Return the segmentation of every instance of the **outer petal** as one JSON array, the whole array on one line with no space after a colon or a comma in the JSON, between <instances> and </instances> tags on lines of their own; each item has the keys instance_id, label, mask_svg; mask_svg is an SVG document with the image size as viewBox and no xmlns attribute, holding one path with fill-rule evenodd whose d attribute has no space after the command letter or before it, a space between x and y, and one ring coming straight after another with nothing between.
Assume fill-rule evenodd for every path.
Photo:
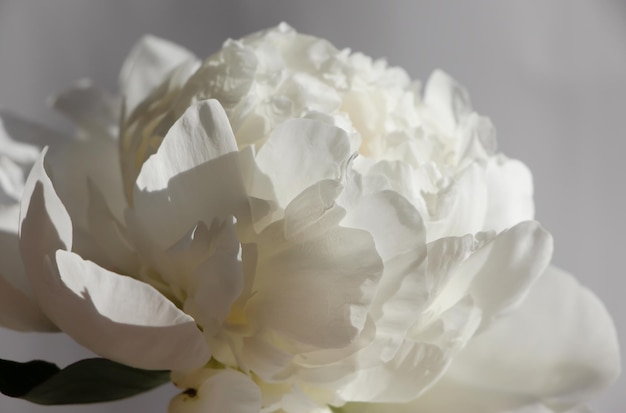
<instances>
[{"instance_id":1,"label":"outer petal","mask_svg":"<svg viewBox=\"0 0 626 413\"><path fill-rule=\"evenodd\" d=\"M117 272L135 274L139 271L139 262L136 251L129 241L124 227L113 215L108 206L105 197L91 181L88 183L89 203L87 211L89 226L89 233L99 254L102 259L101 265L108 264L107 268L111 269Z\"/></svg>"},{"instance_id":2,"label":"outer petal","mask_svg":"<svg viewBox=\"0 0 626 413\"><path fill-rule=\"evenodd\" d=\"M371 403L350 403L343 407L342 412L349 413L556 413L544 405L525 398L506 394L494 394L487 390L480 388L468 386L458 386L443 379L439 384L415 401L401 404Z\"/></svg>"},{"instance_id":3,"label":"outer petal","mask_svg":"<svg viewBox=\"0 0 626 413\"><path fill-rule=\"evenodd\" d=\"M35 165L27 181L24 199L22 206L20 250L32 288L40 306L51 320L79 342L102 355L133 366L151 369L191 369L207 361L209 353L202 335L191 318L184 314L153 288L138 281L112 273L67 251L71 249L72 237L71 221L63 205L56 194L44 169L42 155Z\"/></svg>"},{"instance_id":4,"label":"outer petal","mask_svg":"<svg viewBox=\"0 0 626 413\"><path fill-rule=\"evenodd\" d=\"M599 300L567 274L551 266L539 280L519 309L492 324L489 329L474 338L465 350L459 354L442 380L419 399L398 409L379 410L385 408L372 406L371 412L387 411L399 413L421 411L443 413L463 413L476 410L483 413L567 411L567 407L588 399L589 395L614 381L619 374L619 352L615 329L607 312Z\"/></svg>"},{"instance_id":5,"label":"outer petal","mask_svg":"<svg viewBox=\"0 0 626 413\"><path fill-rule=\"evenodd\" d=\"M156 243L152 248L161 251L179 240L201 220L209 227L214 219L233 215L245 204L245 195L238 165L236 143L228 119L221 106L216 100L208 100L192 105L171 128L156 153L145 162L138 177L134 195L134 208L126 214L130 225L139 226L139 244Z\"/></svg>"},{"instance_id":6,"label":"outer petal","mask_svg":"<svg viewBox=\"0 0 626 413\"><path fill-rule=\"evenodd\" d=\"M498 320L484 333L474 338L452 366L449 374L451 378L501 392L510 392L537 398L553 404L574 404L587 399L590 395L612 383L620 373L619 350L615 328L610 317L602 303L588 290L580 286L572 276L551 266L537 283L520 308L507 317Z\"/></svg>"},{"instance_id":7,"label":"outer petal","mask_svg":"<svg viewBox=\"0 0 626 413\"><path fill-rule=\"evenodd\" d=\"M88 182L91 181L103 194L111 211L118 220L123 219L123 212L127 204L123 194L122 180L119 167L119 157L117 144L114 140L104 139L89 139L70 143L50 149L46 160L55 189L68 211L77 230L89 230L88 207L89 201Z\"/></svg>"},{"instance_id":8,"label":"outer petal","mask_svg":"<svg viewBox=\"0 0 626 413\"><path fill-rule=\"evenodd\" d=\"M79 256L70 252L58 250L56 256L59 278L55 279L53 275L40 281L43 285L47 284L48 292L45 297L39 296L48 313L62 329L78 342L100 355L128 365L147 369L188 370L202 366L211 356L204 337L191 317L181 311L153 287L140 281L108 271L89 261L82 260Z\"/></svg>"},{"instance_id":9,"label":"outer petal","mask_svg":"<svg viewBox=\"0 0 626 413\"><path fill-rule=\"evenodd\" d=\"M260 389L249 377L237 371L227 369L225 370L212 370L209 377L196 389L182 393L173 399L168 409L168 413L222 413L231 412L236 413L259 413L261 409L262 398Z\"/></svg>"},{"instance_id":10,"label":"outer petal","mask_svg":"<svg viewBox=\"0 0 626 413\"><path fill-rule=\"evenodd\" d=\"M6 232L0 232L0 325L19 331L58 331L55 325L46 317L33 299L33 295L22 264L19 251L19 240L17 234ZM19 223L19 217L15 213L14 220Z\"/></svg>"},{"instance_id":11,"label":"outer petal","mask_svg":"<svg viewBox=\"0 0 626 413\"><path fill-rule=\"evenodd\" d=\"M175 67L186 60L195 59L194 54L180 46L168 41L151 35L147 35L141 38L131 51L122 66L119 82L121 91L125 97L126 112L130 113L153 89L161 83L166 75Z\"/></svg>"},{"instance_id":12,"label":"outer petal","mask_svg":"<svg viewBox=\"0 0 626 413\"><path fill-rule=\"evenodd\" d=\"M0 273L0 325L4 327L20 331L56 331L57 329L48 318L44 315L39 307L23 292L12 285Z\"/></svg>"},{"instance_id":13,"label":"outer petal","mask_svg":"<svg viewBox=\"0 0 626 413\"><path fill-rule=\"evenodd\" d=\"M44 149L40 157L34 165L27 180L21 205L20 218L20 251L27 274L34 288L38 276L49 273L48 261L58 249L71 250L72 246L72 223L67 211L58 196L44 168L44 157L48 149Z\"/></svg>"}]
</instances>

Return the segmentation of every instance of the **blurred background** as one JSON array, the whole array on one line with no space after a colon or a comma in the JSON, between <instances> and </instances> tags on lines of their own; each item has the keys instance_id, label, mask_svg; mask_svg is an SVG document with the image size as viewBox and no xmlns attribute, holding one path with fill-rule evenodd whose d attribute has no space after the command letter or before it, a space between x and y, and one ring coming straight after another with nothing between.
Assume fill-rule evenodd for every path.
<instances>
[{"instance_id":1,"label":"blurred background","mask_svg":"<svg viewBox=\"0 0 626 413\"><path fill-rule=\"evenodd\" d=\"M626 162L626 0L604 0L446 1L385 1L345 0L339 1L249 0L210 1L128 0L123 2L72 0L0 0L0 108L67 132L69 125L44 105L47 97L60 91L79 78L92 78L96 83L114 92L117 87L117 75L126 54L139 37L148 32L174 41L205 57L217 50L228 36L235 38L286 21L299 31L327 38L339 48L348 47L374 57L386 57L391 64L404 67L412 77L425 80L434 68L443 68L468 88L476 111L490 117L497 126L500 149L509 156L523 160L534 172L537 218L554 235L556 247L553 262L573 273L602 299L613 316L626 354L626 310L624 269L626 226ZM43 357L64 366L89 354L61 335L20 334L0 329L0 357L22 361ZM166 387L133 399L107 404L75 408L45 408L0 396L0 412L163 412L175 389ZM618 413L626 406L626 381L625 377L591 404L598 413Z\"/></svg>"}]
</instances>

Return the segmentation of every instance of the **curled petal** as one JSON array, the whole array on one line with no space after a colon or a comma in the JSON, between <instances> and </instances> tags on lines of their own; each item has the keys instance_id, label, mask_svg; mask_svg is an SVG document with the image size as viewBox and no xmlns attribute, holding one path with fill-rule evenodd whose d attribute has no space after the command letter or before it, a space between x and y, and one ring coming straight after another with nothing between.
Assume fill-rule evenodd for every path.
<instances>
[{"instance_id":1,"label":"curled petal","mask_svg":"<svg viewBox=\"0 0 626 413\"><path fill-rule=\"evenodd\" d=\"M27 181L22 210L20 240L20 250L29 280L38 303L49 318L60 328L80 343L101 355L131 366L150 369L189 369L197 367L207 361L210 355L202 334L196 327L195 322L149 285L108 271L70 252L72 241L72 225L68 214L55 192L43 166L45 151L34 166Z\"/></svg>"},{"instance_id":2,"label":"curled petal","mask_svg":"<svg viewBox=\"0 0 626 413\"><path fill-rule=\"evenodd\" d=\"M130 366L156 370L189 370L203 365L210 357L210 352L202 334L191 317L184 313L154 288L140 281L108 271L89 261L82 260L77 254L60 250L56 252L57 274L51 267L49 277L40 281L47 287L45 296L39 293L39 298L48 313L61 328L78 342L100 355Z\"/></svg>"}]
</instances>

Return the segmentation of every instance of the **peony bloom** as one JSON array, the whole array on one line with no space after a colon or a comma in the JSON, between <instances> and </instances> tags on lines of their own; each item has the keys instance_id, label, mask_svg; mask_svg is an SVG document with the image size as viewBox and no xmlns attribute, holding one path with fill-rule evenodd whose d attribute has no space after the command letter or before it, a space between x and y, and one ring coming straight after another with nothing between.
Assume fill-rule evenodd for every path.
<instances>
[{"instance_id":1,"label":"peony bloom","mask_svg":"<svg viewBox=\"0 0 626 413\"><path fill-rule=\"evenodd\" d=\"M172 381L183 390L171 403L170 412L303 413L349 412L482 413L573 411L619 376L619 353L615 329L602 303L568 274L549 265L553 239L534 219L531 172L521 163L497 153L493 125L472 110L466 91L442 71L433 73L422 91L403 71L349 50L340 51L324 40L299 34L285 24L226 44L205 61L166 41L147 36L135 47L122 68L119 99L83 81L55 99L52 105L78 124L76 138L62 138L10 117L3 117L0 153L2 260L0 264L0 324L17 330L63 331L99 355L136 368L172 370Z\"/></svg>"}]
</instances>

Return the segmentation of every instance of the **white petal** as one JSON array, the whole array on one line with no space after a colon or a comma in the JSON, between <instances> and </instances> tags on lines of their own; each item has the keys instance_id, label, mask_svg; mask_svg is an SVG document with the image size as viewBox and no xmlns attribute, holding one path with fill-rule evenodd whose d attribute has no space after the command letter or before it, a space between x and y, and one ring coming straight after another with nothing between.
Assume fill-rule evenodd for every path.
<instances>
[{"instance_id":1,"label":"white petal","mask_svg":"<svg viewBox=\"0 0 626 413\"><path fill-rule=\"evenodd\" d=\"M185 304L185 311L195 316L206 335L217 334L222 327L222 322L228 317L231 306L241 293L243 286L243 277L242 262L238 259L239 243L235 231L235 225L231 222L225 222L221 225L214 225L208 233L201 244L210 246L197 252L201 256L206 256L208 251L211 251L210 256L202 261L194 269L190 287L185 290L190 291L188 299ZM192 248L185 249L187 261L193 263L196 258L192 256L195 252L192 243ZM179 265L179 271L184 268L184 265Z\"/></svg>"},{"instance_id":2,"label":"white petal","mask_svg":"<svg viewBox=\"0 0 626 413\"><path fill-rule=\"evenodd\" d=\"M489 159L485 176L487 184L488 201L486 218L484 228L490 230L501 231L523 221L534 219L533 185L531 171L521 162L500 155Z\"/></svg>"},{"instance_id":3,"label":"white petal","mask_svg":"<svg viewBox=\"0 0 626 413\"><path fill-rule=\"evenodd\" d=\"M458 141L455 150L456 158L456 162L461 165L468 163L479 161L485 161L491 159L496 150L497 144L495 127L489 118L482 117L475 113L471 113L463 118L459 126L457 137Z\"/></svg>"},{"instance_id":4,"label":"white petal","mask_svg":"<svg viewBox=\"0 0 626 413\"><path fill-rule=\"evenodd\" d=\"M42 306L59 327L78 342L101 356L129 365L145 369L188 370L202 366L210 357L210 352L202 334L191 317L181 311L153 287L140 281L108 271L70 252L60 250L56 252L57 274L51 269L47 277L39 280L41 288L37 292Z\"/></svg>"},{"instance_id":5,"label":"white petal","mask_svg":"<svg viewBox=\"0 0 626 413\"><path fill-rule=\"evenodd\" d=\"M46 263L47 257L59 249L71 248L72 240L72 229L71 222L64 207L56 194L44 169L43 164L46 148L34 165L25 185L24 195L21 206L19 250L18 255L11 238L14 234L8 234L4 239L3 253L10 253L14 256L4 261L2 270L10 286L15 289L15 295L11 294L10 288L5 289L5 293L14 296L7 300L5 311L14 308L19 308L23 315L15 315L16 320L24 317L34 323L27 328L32 329L55 330L50 322L46 322L46 317L42 315L39 309L41 303L34 304L35 300L28 302L33 296L37 297L37 288L36 284L48 271ZM15 260L21 258L21 263Z\"/></svg>"},{"instance_id":6,"label":"white petal","mask_svg":"<svg viewBox=\"0 0 626 413\"><path fill-rule=\"evenodd\" d=\"M104 196L95 185L90 180L88 184L89 200L89 206L87 212L89 227L89 234L97 248L100 255L104 258L104 262L110 263L110 268L118 272L133 274L138 273L139 265L137 254L130 242L123 226L116 218L110 210Z\"/></svg>"},{"instance_id":7,"label":"white petal","mask_svg":"<svg viewBox=\"0 0 626 413\"><path fill-rule=\"evenodd\" d=\"M306 190L292 203L299 206L301 197L309 200L312 213L304 213L300 207L293 209L298 212L291 217L291 205L287 208L285 220L276 222L264 230L256 239L258 258L253 295L249 301L247 312L251 322L274 330L293 340L322 348L338 348L348 345L363 328L375 288L382 271L382 263L370 235L365 231L337 226L343 214L340 207L318 208L337 195L334 181L325 181ZM307 228L307 231L292 231L288 234L287 221L290 228ZM325 211L321 216L315 213Z\"/></svg>"},{"instance_id":8,"label":"white petal","mask_svg":"<svg viewBox=\"0 0 626 413\"><path fill-rule=\"evenodd\" d=\"M141 242L156 243L155 249L165 249L179 240L200 221L210 226L215 218L223 219L228 215L236 214L245 203L245 195L238 165L237 146L227 116L219 103L213 99L193 104L170 129L157 152L145 162L138 177L134 195L134 207L126 214L130 224L139 225Z\"/></svg>"},{"instance_id":9,"label":"white petal","mask_svg":"<svg viewBox=\"0 0 626 413\"><path fill-rule=\"evenodd\" d=\"M421 218L416 210L405 198L393 191L384 191L371 194L361 194L351 199L345 199L347 212L346 216L342 221L343 226L367 230L373 237L376 247L384 262L384 272L377 289L375 298L370 308L369 312L376 325L376 335L375 342L370 344L367 349L359 353L360 364L375 359L390 360L402 342L409 328L426 303L427 293L426 280L424 276L426 252L425 233Z\"/></svg>"},{"instance_id":10,"label":"white petal","mask_svg":"<svg viewBox=\"0 0 626 413\"><path fill-rule=\"evenodd\" d=\"M72 246L72 223L65 207L59 198L44 168L44 157L48 149L45 149L33 167L25 185L24 195L21 203L20 222L20 251L24 265L32 286L40 275L48 273L46 261L47 257L51 257L58 249L71 250Z\"/></svg>"},{"instance_id":11,"label":"white petal","mask_svg":"<svg viewBox=\"0 0 626 413\"><path fill-rule=\"evenodd\" d=\"M6 208L14 204L19 203L22 193L25 179L24 168L7 156L0 154L0 205L2 208Z\"/></svg>"},{"instance_id":12,"label":"white petal","mask_svg":"<svg viewBox=\"0 0 626 413\"><path fill-rule=\"evenodd\" d=\"M526 397L531 397L552 403L573 404L583 401L592 394L614 382L620 372L619 349L614 325L603 304L587 289L579 285L575 278L551 266L538 281L521 306L507 317L500 318L488 329L474 338L452 365L449 373L451 377L462 383L469 383L496 392L507 392Z\"/></svg>"},{"instance_id":13,"label":"white petal","mask_svg":"<svg viewBox=\"0 0 626 413\"><path fill-rule=\"evenodd\" d=\"M528 292L530 288L548 264L552 253L552 238L536 221L527 221L495 236L491 233L479 233L475 237L467 236L460 238L445 238L429 244L429 276L440 286L433 308L446 309L469 293L483 312L484 323L518 305Z\"/></svg>"},{"instance_id":14,"label":"white petal","mask_svg":"<svg viewBox=\"0 0 626 413\"><path fill-rule=\"evenodd\" d=\"M259 151L256 158L257 164L261 172L269 177L274 189L275 200L283 208L306 188L320 181L327 179L339 179L342 173L342 169L350 154L350 142L344 130L318 121L306 119L291 119L276 127L271 135ZM256 194L253 189L252 195L261 198L268 199L266 194Z\"/></svg>"},{"instance_id":15,"label":"white petal","mask_svg":"<svg viewBox=\"0 0 626 413\"><path fill-rule=\"evenodd\" d=\"M466 234L473 234L483 230L487 205L487 189L484 177L484 170L476 164L471 164L458 174L452 184L435 195L432 202L427 202L428 208L431 213L431 219L426 221L428 241L432 241L446 236L462 236Z\"/></svg>"},{"instance_id":16,"label":"white petal","mask_svg":"<svg viewBox=\"0 0 626 413\"><path fill-rule=\"evenodd\" d=\"M247 376L237 371L227 369L223 370L213 370L211 375L197 388L180 394L171 401L168 411L170 413L259 413L261 409L261 392L258 386Z\"/></svg>"},{"instance_id":17,"label":"white petal","mask_svg":"<svg viewBox=\"0 0 626 413\"><path fill-rule=\"evenodd\" d=\"M140 39L130 52L122 67L119 80L121 93L125 96L126 111L129 113L161 83L167 74L178 65L195 57L191 52L176 44L154 36L146 35Z\"/></svg>"},{"instance_id":18,"label":"white petal","mask_svg":"<svg viewBox=\"0 0 626 413\"><path fill-rule=\"evenodd\" d=\"M183 313L153 288L136 280L109 272L67 251L72 247L72 226L67 212L55 192L43 166L44 152L34 167L27 181L22 210L20 241L20 250L32 288L39 304L49 318L57 325L80 343L102 355L133 366L156 369L183 369L192 368L207 361L209 356L207 347L202 335L191 318ZM58 272L55 266L55 258L58 265Z\"/></svg>"},{"instance_id":19,"label":"white petal","mask_svg":"<svg viewBox=\"0 0 626 413\"><path fill-rule=\"evenodd\" d=\"M17 235L19 231L19 227L20 221L19 219L20 207L19 203L14 203L12 202L8 205L0 205L0 231Z\"/></svg>"},{"instance_id":20,"label":"white petal","mask_svg":"<svg viewBox=\"0 0 626 413\"><path fill-rule=\"evenodd\" d=\"M441 314L438 320L432 324L413 341L410 337L404 340L392 359L387 362L371 368L358 370L355 375L348 384L340 389L339 394L345 401L390 402L399 403L411 401L426 391L441 375L465 342L474 334L480 323L480 312L468 297L458 305Z\"/></svg>"},{"instance_id":21,"label":"white petal","mask_svg":"<svg viewBox=\"0 0 626 413\"><path fill-rule=\"evenodd\" d=\"M499 234L493 242L478 252L474 258L483 259L480 255L489 254L484 259L485 263L472 282L470 292L476 303L482 310L485 321L516 307L523 300L533 284L545 270L551 259L553 248L552 236L535 221L527 221L519 224L510 229Z\"/></svg>"},{"instance_id":22,"label":"white petal","mask_svg":"<svg viewBox=\"0 0 626 413\"><path fill-rule=\"evenodd\" d=\"M58 331L56 327L43 313L39 307L30 297L20 290L16 288L10 283L0 273L0 326L20 331Z\"/></svg>"},{"instance_id":23,"label":"white petal","mask_svg":"<svg viewBox=\"0 0 626 413\"><path fill-rule=\"evenodd\" d=\"M494 392L477 387L459 385L444 378L434 387L416 400L411 402L398 404L370 403L349 403L341 410L350 413L474 413L554 413L554 411L542 404L530 399L514 395Z\"/></svg>"},{"instance_id":24,"label":"white petal","mask_svg":"<svg viewBox=\"0 0 626 413\"><path fill-rule=\"evenodd\" d=\"M453 134L460 121L463 117L471 112L471 106L468 93L464 88L448 75L440 70L435 70L428 79L424 93L424 102L429 108L433 110L436 120L435 124L442 128L442 132L449 135Z\"/></svg>"},{"instance_id":25,"label":"white petal","mask_svg":"<svg viewBox=\"0 0 626 413\"><path fill-rule=\"evenodd\" d=\"M111 211L118 220L123 220L123 212L127 205L122 188L122 180L119 165L118 145L116 141L107 139L89 139L58 146L50 149L46 160L55 189L66 207L76 228L84 230L89 230L87 206L89 202L88 184L90 180L103 194Z\"/></svg>"},{"instance_id":26,"label":"white petal","mask_svg":"<svg viewBox=\"0 0 626 413\"><path fill-rule=\"evenodd\" d=\"M0 274L3 274L8 282L31 298L33 293L30 288L23 264L21 260L19 246L19 238L17 233L0 231ZM16 219L19 224L19 216Z\"/></svg>"}]
</instances>

